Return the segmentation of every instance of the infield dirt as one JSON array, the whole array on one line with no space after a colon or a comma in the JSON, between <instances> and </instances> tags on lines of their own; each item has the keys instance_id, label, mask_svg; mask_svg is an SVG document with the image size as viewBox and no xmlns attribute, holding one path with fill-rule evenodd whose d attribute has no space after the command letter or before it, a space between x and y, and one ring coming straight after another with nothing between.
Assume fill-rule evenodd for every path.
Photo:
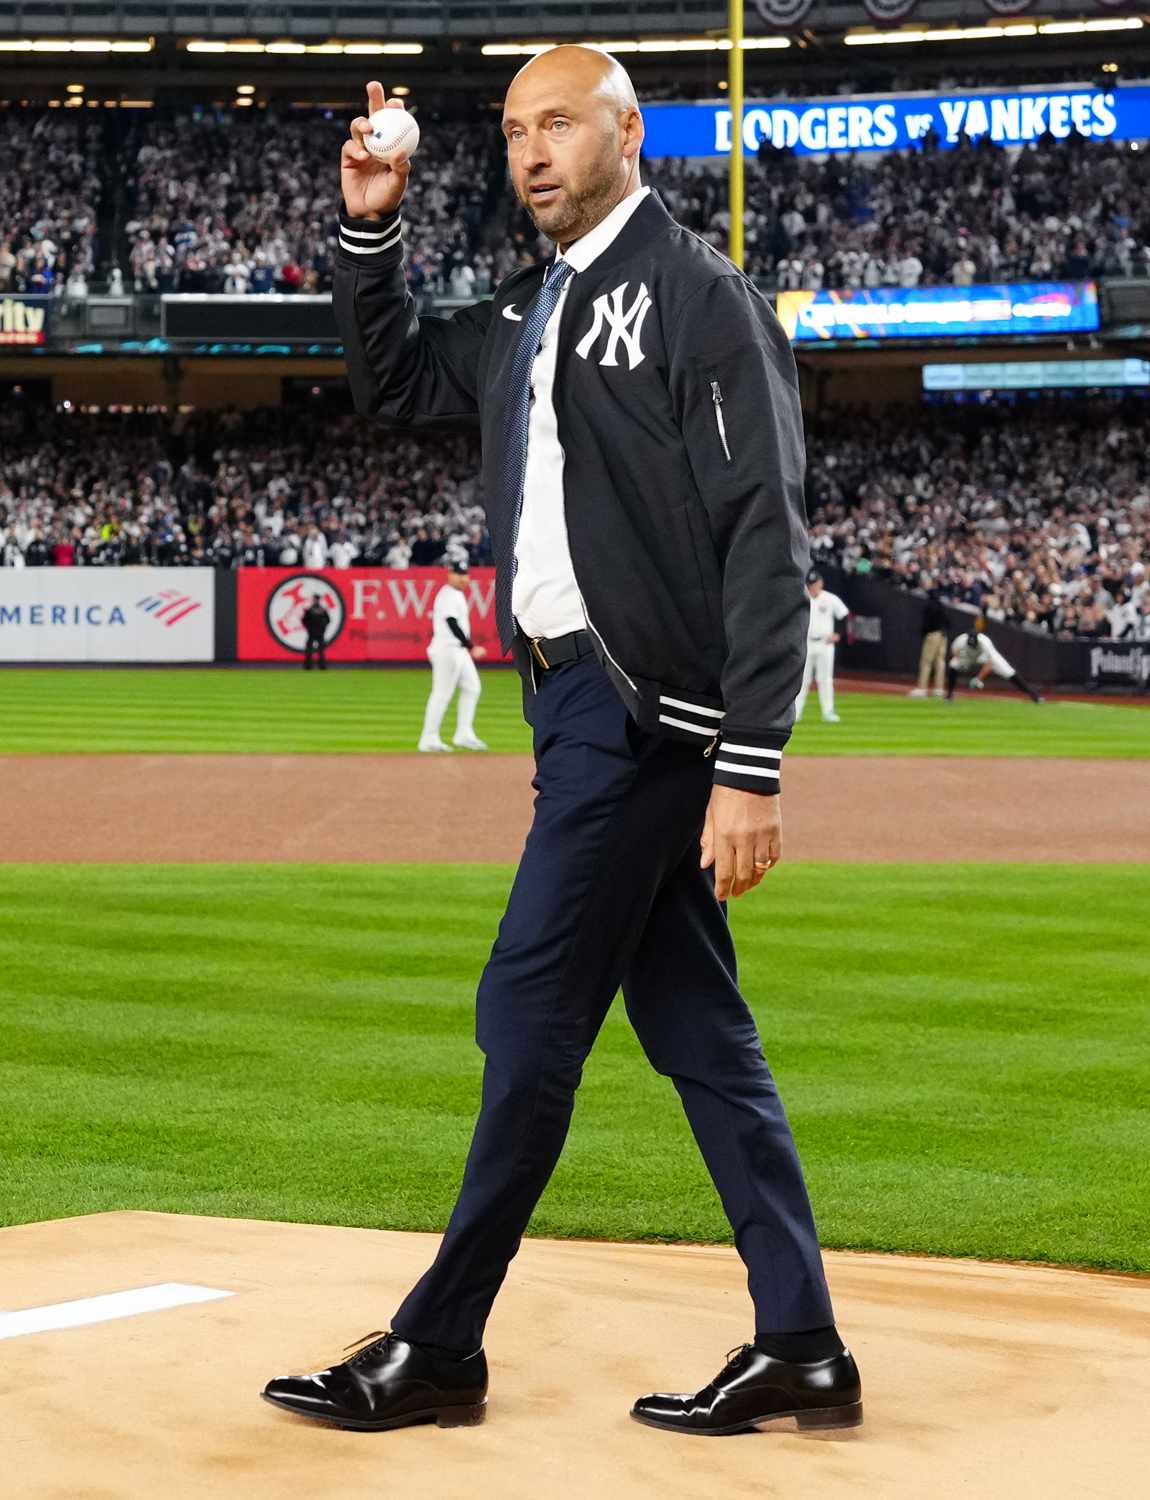
<instances>
[{"instance_id":1,"label":"infield dirt","mask_svg":"<svg viewBox=\"0 0 1150 1500\"><path fill-rule=\"evenodd\" d=\"M530 758L457 752L451 755L1 755L0 858L8 862L305 861L357 862L440 861L514 862L519 857L531 815ZM785 772L784 855L791 860L898 862L979 861L1142 861L1150 847L1150 761L902 757L792 757Z\"/></svg>"},{"instance_id":2,"label":"infield dirt","mask_svg":"<svg viewBox=\"0 0 1150 1500\"><path fill-rule=\"evenodd\" d=\"M232 1294L210 1302L54 1332L27 1334L4 1343L5 1387L20 1396L22 1419L6 1435L4 1493L50 1500L212 1496L283 1500L284 1496L528 1500L699 1500L703 1497L875 1496L877 1500L1015 1500L1028 1495L1093 1500L1136 1493L1142 1485L1150 1318L1150 1281L1041 1268L833 1253L826 1260L840 1320L863 1371L865 1426L822 1436L799 1434L788 1420L742 1436L710 1441L639 1427L627 1415L633 1399L651 1389L695 1389L717 1372L727 1350L748 1338L745 1274L732 1249L528 1240L523 1247L490 1324L491 1390L486 1424L447 1432L424 1426L379 1435L342 1431L278 1413L257 1398L270 1376L321 1369L341 1358L341 1346L386 1323L391 1307L434 1254L436 1236L142 1213L114 1213L0 1230L0 1267L7 1300L26 1307L177 1281Z\"/></svg>"}]
</instances>

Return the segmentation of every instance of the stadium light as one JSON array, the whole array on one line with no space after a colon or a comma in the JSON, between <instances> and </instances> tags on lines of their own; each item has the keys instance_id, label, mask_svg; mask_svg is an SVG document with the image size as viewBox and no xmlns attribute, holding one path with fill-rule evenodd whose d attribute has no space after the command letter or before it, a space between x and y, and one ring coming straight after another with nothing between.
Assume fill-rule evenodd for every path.
<instances>
[{"instance_id":1,"label":"stadium light","mask_svg":"<svg viewBox=\"0 0 1150 1500\"><path fill-rule=\"evenodd\" d=\"M424 49L422 43L329 42L318 44L305 44L288 40L280 40L267 43L251 40L222 41L195 39L183 43L185 51L196 54L250 54L304 56L358 56L397 55L408 56L421 55Z\"/></svg>"},{"instance_id":2,"label":"stadium light","mask_svg":"<svg viewBox=\"0 0 1150 1500\"><path fill-rule=\"evenodd\" d=\"M922 30L912 28L889 31L860 31L846 34L843 39L845 45L854 47L910 44L955 41L986 40L1015 37L1034 37L1039 29L1032 23L1010 23L1000 25Z\"/></svg>"},{"instance_id":3,"label":"stadium light","mask_svg":"<svg viewBox=\"0 0 1150 1500\"><path fill-rule=\"evenodd\" d=\"M119 41L96 39L73 40L21 39L0 40L0 52L69 53L146 53L154 50L154 39L134 41Z\"/></svg>"},{"instance_id":4,"label":"stadium light","mask_svg":"<svg viewBox=\"0 0 1150 1500\"><path fill-rule=\"evenodd\" d=\"M266 50L264 44L256 42L238 42L190 41L185 44L185 49L190 53L222 54L227 53L262 53Z\"/></svg>"},{"instance_id":5,"label":"stadium light","mask_svg":"<svg viewBox=\"0 0 1150 1500\"><path fill-rule=\"evenodd\" d=\"M998 39L1042 35L1071 35L1087 33L1131 31L1142 29L1145 23L1141 17L1116 17L1075 21L1038 23L1018 22L982 26L923 29L910 28L881 31L862 30L848 33L843 37L844 45L855 47Z\"/></svg>"},{"instance_id":6,"label":"stadium light","mask_svg":"<svg viewBox=\"0 0 1150 1500\"><path fill-rule=\"evenodd\" d=\"M636 40L630 39L597 41L584 43L614 54L638 54L643 55L730 51L732 44L729 38L697 38ZM529 56L538 55L562 44L555 42L486 43L480 48L483 56ZM740 42L740 50L787 50L792 44L789 38L780 36L743 38Z\"/></svg>"},{"instance_id":7,"label":"stadium light","mask_svg":"<svg viewBox=\"0 0 1150 1500\"><path fill-rule=\"evenodd\" d=\"M1071 22L1053 22L1041 24L1038 28L1039 33L1045 35L1066 35L1083 33L1124 31L1142 29L1144 22L1140 17L1117 17Z\"/></svg>"}]
</instances>

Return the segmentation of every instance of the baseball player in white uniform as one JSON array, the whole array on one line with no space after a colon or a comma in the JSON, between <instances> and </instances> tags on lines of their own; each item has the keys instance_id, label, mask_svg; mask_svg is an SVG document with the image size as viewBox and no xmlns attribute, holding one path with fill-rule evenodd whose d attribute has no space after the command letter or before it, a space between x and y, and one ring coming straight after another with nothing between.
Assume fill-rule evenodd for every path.
<instances>
[{"instance_id":1,"label":"baseball player in white uniform","mask_svg":"<svg viewBox=\"0 0 1150 1500\"><path fill-rule=\"evenodd\" d=\"M834 724L840 721L834 710L834 687L833 682L835 647L841 636L836 626L849 615L848 607L838 596L826 590L821 574L813 570L806 576L810 607L806 662L801 689L796 701L796 722L801 719L812 680L816 681L822 720Z\"/></svg>"},{"instance_id":2,"label":"baseball player in white uniform","mask_svg":"<svg viewBox=\"0 0 1150 1500\"><path fill-rule=\"evenodd\" d=\"M486 654L485 648L472 644L466 588L468 580L466 568L460 561L448 564L447 580L437 593L433 607L433 633L427 652L432 668L432 688L426 705L423 728L418 747L420 752L449 752L451 748L441 737L441 725L452 696L458 690L456 730L453 739L453 746L478 751L488 748L475 734L474 719L482 684L474 662Z\"/></svg>"},{"instance_id":3,"label":"baseball player in white uniform","mask_svg":"<svg viewBox=\"0 0 1150 1500\"><path fill-rule=\"evenodd\" d=\"M980 616L975 619L973 632L958 635L951 644L948 668L948 682L947 701L953 701L959 675L969 677L969 687L973 690L983 690L986 679L993 673L1010 682L1037 703L1043 703L1043 699L1017 672L1006 660L984 632L985 620Z\"/></svg>"}]
</instances>

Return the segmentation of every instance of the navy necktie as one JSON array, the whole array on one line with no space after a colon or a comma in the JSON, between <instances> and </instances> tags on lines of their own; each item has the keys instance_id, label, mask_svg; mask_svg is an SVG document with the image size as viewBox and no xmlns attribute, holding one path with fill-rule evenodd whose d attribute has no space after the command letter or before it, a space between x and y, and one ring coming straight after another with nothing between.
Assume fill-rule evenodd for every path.
<instances>
[{"instance_id":1,"label":"navy necktie","mask_svg":"<svg viewBox=\"0 0 1150 1500\"><path fill-rule=\"evenodd\" d=\"M544 332L573 269L569 262L558 258L549 270L540 290L524 315L512 359L505 398L501 509L504 519L495 556L497 570L496 587L496 620L503 649L509 649L515 630L512 608L512 593L515 574L515 550L522 507L531 402L531 372Z\"/></svg>"}]
</instances>

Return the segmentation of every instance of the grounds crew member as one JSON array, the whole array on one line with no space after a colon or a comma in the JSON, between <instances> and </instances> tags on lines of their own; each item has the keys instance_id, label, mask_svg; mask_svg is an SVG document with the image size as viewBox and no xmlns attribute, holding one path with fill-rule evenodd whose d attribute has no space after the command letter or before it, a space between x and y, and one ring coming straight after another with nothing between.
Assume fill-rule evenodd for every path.
<instances>
[{"instance_id":1,"label":"grounds crew member","mask_svg":"<svg viewBox=\"0 0 1150 1500\"><path fill-rule=\"evenodd\" d=\"M551 262L513 271L489 301L445 317L418 317L404 281L401 205L409 164L380 164L362 145L369 121L357 119L342 154L343 215L333 299L358 411L403 424L477 418L482 429L484 490L497 565L496 615L504 648L514 652L536 741L535 818L477 1000L477 1040L486 1057L482 1103L457 1203L435 1261L391 1319L391 1331L325 1372L272 1379L265 1397L294 1412L363 1428L482 1420L488 1381L482 1338L490 1309L563 1146L583 1066L618 987L651 1065L674 1081L746 1262L757 1331L702 1394L643 1396L632 1415L657 1427L724 1434L779 1414L827 1428L861 1421L859 1371L837 1335L799 1157L749 1009L739 991L723 900L749 892L781 857L780 769L803 671L807 618L802 424L794 359L784 332L755 286L699 237L682 229L639 181L643 122L626 72L598 49L562 45L531 60L509 86L502 120L513 184L536 224L559 248ZM385 105L381 85L368 85L369 113Z\"/></svg>"},{"instance_id":2,"label":"grounds crew member","mask_svg":"<svg viewBox=\"0 0 1150 1500\"><path fill-rule=\"evenodd\" d=\"M316 591L302 617L302 623L306 631L305 670L312 669L313 654L317 657L319 669L326 670L326 634L331 618L328 610L324 607L321 594Z\"/></svg>"},{"instance_id":3,"label":"grounds crew member","mask_svg":"<svg viewBox=\"0 0 1150 1500\"><path fill-rule=\"evenodd\" d=\"M922 636L917 684L909 693L910 698L926 698L931 680L935 697L944 697L944 679L947 663L947 648L949 623L946 611L936 592L931 594L926 603L921 626Z\"/></svg>"},{"instance_id":4,"label":"grounds crew member","mask_svg":"<svg viewBox=\"0 0 1150 1500\"><path fill-rule=\"evenodd\" d=\"M975 619L973 632L960 634L951 644L948 671L947 701L953 701L959 675L968 676L971 690L983 690L986 679L993 673L1010 682L1037 703L1043 703L1043 699L1017 672L1006 660L984 632L985 620L981 615Z\"/></svg>"},{"instance_id":5,"label":"grounds crew member","mask_svg":"<svg viewBox=\"0 0 1150 1500\"><path fill-rule=\"evenodd\" d=\"M474 721L482 684L474 661L486 655L485 648L473 644L470 634L470 622L467 598L468 571L465 562L454 561L448 565L446 581L437 593L433 606L433 635L427 653L432 667L432 685L426 706L422 731L418 747L421 752L450 752L450 747L442 740L440 731L444 715L455 691L459 692L454 746L475 751L484 751L488 746L475 734Z\"/></svg>"}]
</instances>

